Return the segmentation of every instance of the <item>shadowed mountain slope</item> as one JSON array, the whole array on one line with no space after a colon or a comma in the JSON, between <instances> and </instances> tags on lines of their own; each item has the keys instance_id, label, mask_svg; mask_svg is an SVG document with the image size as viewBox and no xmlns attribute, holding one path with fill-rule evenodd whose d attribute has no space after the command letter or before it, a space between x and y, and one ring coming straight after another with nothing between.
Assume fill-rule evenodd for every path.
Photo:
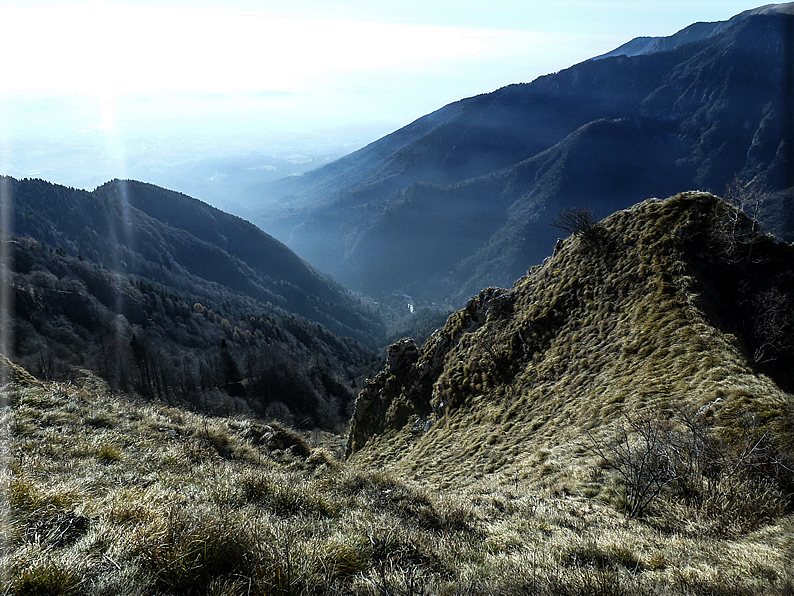
<instances>
[{"instance_id":1,"label":"shadowed mountain slope","mask_svg":"<svg viewBox=\"0 0 794 596\"><path fill-rule=\"evenodd\" d=\"M376 323L347 291L295 255L290 249L247 222L185 195L140 182L115 180L89 192L64 187L39 180L17 180L4 178L4 191L13 203L12 232L18 236L29 236L50 246L114 270L142 276L175 288L192 291L196 281L188 279L193 275L206 283L219 285L318 322L335 332L365 340L370 337Z\"/></svg>"},{"instance_id":2,"label":"shadowed mountain slope","mask_svg":"<svg viewBox=\"0 0 794 596\"><path fill-rule=\"evenodd\" d=\"M372 346L383 333L379 322L363 302L296 256L291 250L248 223L181 194L133 181L113 181L90 193L35 180L2 179L1 189L12 210L12 235L5 245L3 266L13 306L9 356L43 379L70 378L77 368L93 370L114 388L212 411L253 413L330 429L340 427L349 416L356 381L375 357Z\"/></svg>"},{"instance_id":3,"label":"shadowed mountain slope","mask_svg":"<svg viewBox=\"0 0 794 596\"><path fill-rule=\"evenodd\" d=\"M517 281L510 290L490 288L473 298L419 349L407 338L390 348L387 367L368 383L358 398L347 449L357 457L446 485L475 481L488 475L509 479L513 475L540 474L537 458L541 451L563 462L583 456L581 447L590 431L600 436L626 416L664 415L676 419L684 412L708 408L711 424L730 433L752 417L790 454L794 448L794 339L794 248L757 232L752 221L713 195L692 192L663 200L651 199L607 218L585 235L567 238L558 253ZM567 478L573 488L583 478Z\"/></svg>"},{"instance_id":4,"label":"shadowed mountain slope","mask_svg":"<svg viewBox=\"0 0 794 596\"><path fill-rule=\"evenodd\" d=\"M547 225L562 207L583 204L604 215L651 196L666 196L682 188L699 188L719 193L737 176L771 191L769 227L785 239L793 234L792 205L792 124L794 16L783 13L751 14L707 38L644 55L591 60L526 84L511 86L451 104L345 158L299 177L281 180L264 191L289 206L281 213L263 214L257 223L286 241L293 249L349 286L373 294L402 291L424 301L451 297L459 303L483 286L506 284L549 253L555 238Z\"/></svg>"}]
</instances>

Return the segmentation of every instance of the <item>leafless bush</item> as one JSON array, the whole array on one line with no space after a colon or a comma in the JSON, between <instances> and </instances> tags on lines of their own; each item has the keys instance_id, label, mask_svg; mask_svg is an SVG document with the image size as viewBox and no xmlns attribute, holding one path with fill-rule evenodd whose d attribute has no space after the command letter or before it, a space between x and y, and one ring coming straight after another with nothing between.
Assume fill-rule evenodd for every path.
<instances>
[{"instance_id":1,"label":"leafless bush","mask_svg":"<svg viewBox=\"0 0 794 596\"><path fill-rule=\"evenodd\" d=\"M693 412L683 409L678 413L683 429L673 440L674 446L680 455L679 460L687 465L685 477L700 477L713 480L719 477L732 477L741 475L752 478L786 483L794 472L786 455L777 448L774 435L771 431L763 429L756 416L750 413L744 415L738 420L732 435L719 436L709 422L704 411Z\"/></svg>"},{"instance_id":2,"label":"leafless bush","mask_svg":"<svg viewBox=\"0 0 794 596\"><path fill-rule=\"evenodd\" d=\"M594 242L598 240L600 236L600 228L595 215L590 209L583 207L562 209L558 215L552 220L551 225L572 235L579 237L586 242Z\"/></svg>"},{"instance_id":3,"label":"leafless bush","mask_svg":"<svg viewBox=\"0 0 794 596\"><path fill-rule=\"evenodd\" d=\"M624 418L612 442L608 444L590 437L591 450L604 460L605 467L616 471L624 483L624 496L627 513L633 517L643 515L663 491L705 516L716 520L718 528L728 524L747 532L785 513L794 479L794 468L791 459L777 449L774 438L770 431L762 429L755 417L748 415L738 422L732 436L719 435L704 413L681 410L678 425L659 414Z\"/></svg>"},{"instance_id":4,"label":"leafless bush","mask_svg":"<svg viewBox=\"0 0 794 596\"><path fill-rule=\"evenodd\" d=\"M794 345L794 339L792 335L792 311L789 299L779 288L775 287L761 293L755 298L753 306L753 332L759 343L752 358L758 363L765 363L777 360L779 356L791 350Z\"/></svg>"},{"instance_id":5,"label":"leafless bush","mask_svg":"<svg viewBox=\"0 0 794 596\"><path fill-rule=\"evenodd\" d=\"M761 222L764 212L764 205L768 197L767 191L758 183L743 181L737 178L727 185L724 195L725 206L716 216L712 230L712 241L719 249L724 259L730 263L752 263L754 242L761 237Z\"/></svg>"},{"instance_id":6,"label":"leafless bush","mask_svg":"<svg viewBox=\"0 0 794 596\"><path fill-rule=\"evenodd\" d=\"M669 440L672 431L668 422L659 416L647 416L643 417L626 417L619 427L615 440L608 447L590 437L592 450L604 460L606 467L615 470L625 483L624 491L627 513L632 517L641 515L666 486L677 478L677 461Z\"/></svg>"},{"instance_id":7,"label":"leafless bush","mask_svg":"<svg viewBox=\"0 0 794 596\"><path fill-rule=\"evenodd\" d=\"M687 505L712 522L712 531L724 536L753 530L785 513L794 475L791 458L777 448L773 433L763 429L754 415L748 414L741 418L730 436L719 436L702 412L681 411L682 430L671 440L679 456L681 470L676 481L675 495Z\"/></svg>"},{"instance_id":8,"label":"leafless bush","mask_svg":"<svg viewBox=\"0 0 794 596\"><path fill-rule=\"evenodd\" d=\"M724 199L730 204L746 215L754 225L756 230L760 227L759 222L764 213L764 206L769 194L762 185L754 181L749 182L736 178L726 186Z\"/></svg>"}]
</instances>

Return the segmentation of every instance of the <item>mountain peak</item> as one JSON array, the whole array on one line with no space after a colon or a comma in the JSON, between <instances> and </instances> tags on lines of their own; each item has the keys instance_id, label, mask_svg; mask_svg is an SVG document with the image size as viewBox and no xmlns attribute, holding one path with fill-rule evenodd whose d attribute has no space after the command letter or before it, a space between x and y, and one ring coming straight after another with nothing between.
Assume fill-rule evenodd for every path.
<instances>
[{"instance_id":1,"label":"mountain peak","mask_svg":"<svg viewBox=\"0 0 794 596\"><path fill-rule=\"evenodd\" d=\"M748 10L738 14L726 21L708 22L700 22L690 25L670 36L646 37L637 37L609 52L595 57L590 60L599 60L612 57L645 55L675 49L685 44L710 38L719 34L739 23L749 17L754 15L785 14L794 15L794 2L789 3L771 4Z\"/></svg>"}]
</instances>

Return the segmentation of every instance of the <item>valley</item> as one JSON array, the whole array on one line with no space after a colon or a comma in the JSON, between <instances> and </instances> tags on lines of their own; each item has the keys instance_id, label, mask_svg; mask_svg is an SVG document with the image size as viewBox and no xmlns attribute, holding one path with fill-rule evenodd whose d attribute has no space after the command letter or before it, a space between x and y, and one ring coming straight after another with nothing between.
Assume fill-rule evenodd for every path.
<instances>
[{"instance_id":1,"label":"valley","mask_svg":"<svg viewBox=\"0 0 794 596\"><path fill-rule=\"evenodd\" d=\"M553 74L447 105L347 156L295 176L258 178L239 164L223 164L241 176L224 187L244 195L252 186L265 197L256 209L246 202L252 223L185 194L136 180L111 179L90 192L29 178L0 177L0 487L0 593L12 595L390 595L741 596L794 594L794 142L794 3L752 9L724 22L695 24L670 37L637 38L613 51Z\"/></svg>"},{"instance_id":2,"label":"valley","mask_svg":"<svg viewBox=\"0 0 794 596\"><path fill-rule=\"evenodd\" d=\"M273 181L265 195L275 200L252 221L346 285L375 297L401 290L423 303L451 298L457 307L486 286L507 286L550 253L558 234L548 225L563 207L588 207L602 217L650 197L666 197L683 190L698 189L721 195L735 179L761 186L769 193L766 228L788 241L792 240L792 138L790 64L793 40L790 3L709 26L713 36L696 35L687 29L656 44L666 50L627 55L625 49L522 84L516 84L450 104L341 159L300 176ZM271 207L284 204L280 212Z\"/></svg>"},{"instance_id":3,"label":"valley","mask_svg":"<svg viewBox=\"0 0 794 596\"><path fill-rule=\"evenodd\" d=\"M473 298L421 347L406 339L389 348L386 367L366 384L357 401L346 448L340 436L317 429L307 434L248 416L221 417L118 392L88 370L65 381L41 382L13 363L4 360L4 483L9 509L2 523L9 547L2 565L11 593L106 594L442 594L789 594L794 581L788 564L794 551L790 498L794 479L794 405L791 374L794 282L791 246L759 233L741 213L736 237L722 234L735 209L710 194L688 192L662 201L649 200L596 224L597 233L571 236L547 263L533 269L509 290L490 289Z\"/></svg>"}]
</instances>

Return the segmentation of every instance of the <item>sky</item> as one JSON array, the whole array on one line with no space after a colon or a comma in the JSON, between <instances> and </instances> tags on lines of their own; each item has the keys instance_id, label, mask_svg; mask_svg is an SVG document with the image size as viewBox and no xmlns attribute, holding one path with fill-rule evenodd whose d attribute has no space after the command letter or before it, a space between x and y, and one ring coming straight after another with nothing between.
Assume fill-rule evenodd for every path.
<instances>
[{"instance_id":1,"label":"sky","mask_svg":"<svg viewBox=\"0 0 794 596\"><path fill-rule=\"evenodd\" d=\"M145 173L193 160L257 153L283 156L338 155L356 149L448 103L517 82L526 82L608 51L637 36L670 35L693 22L723 20L757 5L730 0L644 2L616 0L266 0L157 0L96 0L90 1L0 0L0 56L4 56L0 90L0 174L43 178L72 186L91 188L110 178Z\"/></svg>"}]
</instances>

